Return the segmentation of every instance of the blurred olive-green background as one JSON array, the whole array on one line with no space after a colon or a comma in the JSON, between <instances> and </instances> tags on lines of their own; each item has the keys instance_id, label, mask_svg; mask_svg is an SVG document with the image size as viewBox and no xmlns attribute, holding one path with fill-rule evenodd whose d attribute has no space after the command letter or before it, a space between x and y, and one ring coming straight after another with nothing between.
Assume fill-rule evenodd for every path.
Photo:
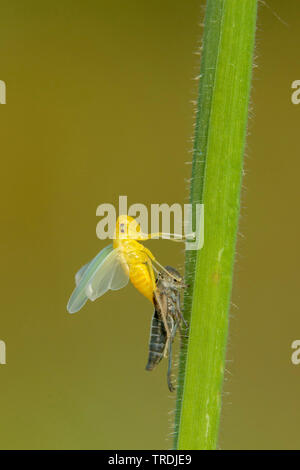
<instances>
[{"instance_id":1,"label":"blurred olive-green background","mask_svg":"<svg viewBox=\"0 0 300 470\"><path fill-rule=\"evenodd\" d=\"M191 102L197 95L198 56L202 27L204 2L199 0L55 1L2 1L0 21L1 79L7 84L7 104L1 107L1 310L0 339L7 343L7 365L0 365L0 445L2 449L28 448L77 449L165 449L171 446L170 432L174 399L167 390L164 362L153 373L145 372L151 305L130 285L118 292L111 292L73 316L67 315L66 304L74 285L74 273L108 242L96 239L96 207L103 202L117 204L119 195L128 195L128 203L187 203L190 170L193 109ZM220 448L300 448L300 367L291 364L291 342L300 337L299 292L299 107L291 103L291 82L300 78L299 51L300 6L298 0L268 0L268 6L259 6L256 54L242 200L243 204L237 253L220 440ZM147 243L161 262L183 268L183 246L160 240Z\"/></svg>"}]
</instances>

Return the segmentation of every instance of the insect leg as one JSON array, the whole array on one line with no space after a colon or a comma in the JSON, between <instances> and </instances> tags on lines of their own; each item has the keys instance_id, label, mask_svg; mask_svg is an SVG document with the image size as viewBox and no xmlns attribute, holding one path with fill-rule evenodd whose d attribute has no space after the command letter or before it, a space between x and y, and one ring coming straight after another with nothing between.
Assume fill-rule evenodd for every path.
<instances>
[{"instance_id":1,"label":"insect leg","mask_svg":"<svg viewBox=\"0 0 300 470\"><path fill-rule=\"evenodd\" d=\"M172 274L163 266L154 258L151 260L158 265L161 271L162 271L168 275L168 277L175 279L177 282L177 278Z\"/></svg>"},{"instance_id":2,"label":"insect leg","mask_svg":"<svg viewBox=\"0 0 300 470\"><path fill-rule=\"evenodd\" d=\"M161 300L155 289L154 292L154 296L156 304L158 308L159 313L162 319L166 332L167 337L163 355L165 357L167 357L167 352L170 338L171 334L167 320L167 312L163 307Z\"/></svg>"},{"instance_id":3,"label":"insect leg","mask_svg":"<svg viewBox=\"0 0 300 470\"><path fill-rule=\"evenodd\" d=\"M178 325L178 323L174 324L176 325L173 324L171 335L169 343L169 346L168 357L169 355L168 362L167 381L169 390L172 392L175 390L174 386L173 386L171 378L172 368L172 349L173 343L176 333Z\"/></svg>"},{"instance_id":4,"label":"insect leg","mask_svg":"<svg viewBox=\"0 0 300 470\"><path fill-rule=\"evenodd\" d=\"M147 240L155 238L158 238L167 239L171 241L180 242L187 240L194 241L196 236L195 232L186 235L178 234L172 233L174 234L163 232L158 232L156 233L150 233L148 234L144 233L140 234L139 238L137 239L143 240Z\"/></svg>"},{"instance_id":5,"label":"insect leg","mask_svg":"<svg viewBox=\"0 0 300 470\"><path fill-rule=\"evenodd\" d=\"M153 270L151 259L147 259L146 263L150 274L153 286L153 296L155 300L158 307L159 313L163 321L163 322L166 332L167 337L163 355L166 357L167 353L166 353L169 341L170 336L170 332L166 318L167 312L165 312L160 298L156 291L156 283Z\"/></svg>"},{"instance_id":6,"label":"insect leg","mask_svg":"<svg viewBox=\"0 0 300 470\"><path fill-rule=\"evenodd\" d=\"M178 295L176 299L176 316L177 316L180 323L183 322L186 328L190 327L189 326L188 322L185 319L182 313L181 308L180 295Z\"/></svg>"}]
</instances>

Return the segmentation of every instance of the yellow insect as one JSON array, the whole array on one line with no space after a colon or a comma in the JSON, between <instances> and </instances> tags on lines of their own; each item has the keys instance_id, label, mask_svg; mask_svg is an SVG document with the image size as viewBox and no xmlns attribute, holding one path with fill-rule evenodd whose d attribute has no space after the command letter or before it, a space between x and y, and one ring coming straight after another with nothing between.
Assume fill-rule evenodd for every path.
<instances>
[{"instance_id":1,"label":"yellow insect","mask_svg":"<svg viewBox=\"0 0 300 470\"><path fill-rule=\"evenodd\" d=\"M75 277L76 287L71 296L67 308L70 313L74 313L80 310L84 305L88 299L93 301L100 297L109 290L117 290L122 288L127 285L129 279L136 288L152 303L156 287L154 270L158 271L154 265L158 266L160 271L166 271L164 267L160 265L151 252L136 240L146 240L162 236L169 236L169 234L160 233L152 234L145 234L141 232L140 225L130 216L121 215L117 220L115 234L113 243L104 248L92 261L88 263L79 270ZM166 324L166 329L168 332L168 325Z\"/></svg>"},{"instance_id":2,"label":"yellow insect","mask_svg":"<svg viewBox=\"0 0 300 470\"><path fill-rule=\"evenodd\" d=\"M113 244L114 249L119 250L119 257L124 270L128 273L131 282L137 289L141 293L153 303L153 294L155 287L155 277L152 264L155 259L150 250L145 247L136 240L145 240L151 237L141 233L139 224L132 217L126 216L120 216L117 221L114 241Z\"/></svg>"}]
</instances>

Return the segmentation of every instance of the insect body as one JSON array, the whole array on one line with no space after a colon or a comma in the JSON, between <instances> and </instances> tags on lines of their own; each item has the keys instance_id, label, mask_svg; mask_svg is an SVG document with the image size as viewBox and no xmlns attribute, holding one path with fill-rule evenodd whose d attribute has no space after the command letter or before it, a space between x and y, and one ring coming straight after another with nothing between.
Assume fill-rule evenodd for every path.
<instances>
[{"instance_id":1,"label":"insect body","mask_svg":"<svg viewBox=\"0 0 300 470\"><path fill-rule=\"evenodd\" d=\"M167 338L167 333L160 315L156 309L155 310L152 317L150 333L149 344L149 350L148 361L145 369L150 371L154 369L159 363L162 359L164 354ZM170 332L172 329L172 321L170 316L167 319Z\"/></svg>"},{"instance_id":2,"label":"insect body","mask_svg":"<svg viewBox=\"0 0 300 470\"><path fill-rule=\"evenodd\" d=\"M179 274L174 268L167 266L166 271L159 273L156 284L156 295L154 298L155 310L152 318L149 345L149 351L148 362L146 366L146 370L152 371L161 360L163 356L168 356L168 366L167 379L169 390L174 392L174 387L171 381L172 357L172 346L178 327L181 327L183 321L186 326L187 324L181 313L180 300L180 288L186 287L185 286Z\"/></svg>"},{"instance_id":3,"label":"insect body","mask_svg":"<svg viewBox=\"0 0 300 470\"><path fill-rule=\"evenodd\" d=\"M70 313L74 313L80 310L88 299L95 300L109 290L117 290L127 285L129 279L138 290L147 298L152 302L156 288L154 270L154 262L163 271L165 270L158 262L150 251L136 240L145 240L166 234L145 234L141 232L139 224L132 217L126 216L120 216L117 221L113 244L106 247L89 263L82 267L75 276L76 287L71 296L67 308Z\"/></svg>"},{"instance_id":4,"label":"insect body","mask_svg":"<svg viewBox=\"0 0 300 470\"><path fill-rule=\"evenodd\" d=\"M135 220L127 216L120 216L117 222L115 237L113 244L114 249L119 250L119 255L123 268L127 271L132 284L147 298L152 302L153 300L153 292L155 288L155 278L152 263L155 259L150 250L149 250L136 240L138 239L143 239L141 233L140 235L139 226Z\"/></svg>"}]
</instances>

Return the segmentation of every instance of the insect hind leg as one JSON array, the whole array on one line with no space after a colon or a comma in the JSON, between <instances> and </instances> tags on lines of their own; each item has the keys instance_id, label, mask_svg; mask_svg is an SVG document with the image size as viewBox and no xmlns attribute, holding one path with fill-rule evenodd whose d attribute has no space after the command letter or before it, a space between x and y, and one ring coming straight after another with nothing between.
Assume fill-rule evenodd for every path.
<instances>
[{"instance_id":1,"label":"insect hind leg","mask_svg":"<svg viewBox=\"0 0 300 470\"><path fill-rule=\"evenodd\" d=\"M167 321L167 317L166 312L165 312L159 296L156 291L155 289L153 294L158 307L159 313L163 322L165 328L167 339L166 337L166 342L163 354L163 357L167 357L167 351L168 351L171 334L171 332Z\"/></svg>"},{"instance_id":2,"label":"insect hind leg","mask_svg":"<svg viewBox=\"0 0 300 470\"><path fill-rule=\"evenodd\" d=\"M173 384L171 379L172 367L172 349L173 343L176 333L178 325L177 323L174 325L173 326L169 343L168 358L168 364L167 379L168 387L170 391L170 392L174 392L175 388Z\"/></svg>"}]
</instances>

